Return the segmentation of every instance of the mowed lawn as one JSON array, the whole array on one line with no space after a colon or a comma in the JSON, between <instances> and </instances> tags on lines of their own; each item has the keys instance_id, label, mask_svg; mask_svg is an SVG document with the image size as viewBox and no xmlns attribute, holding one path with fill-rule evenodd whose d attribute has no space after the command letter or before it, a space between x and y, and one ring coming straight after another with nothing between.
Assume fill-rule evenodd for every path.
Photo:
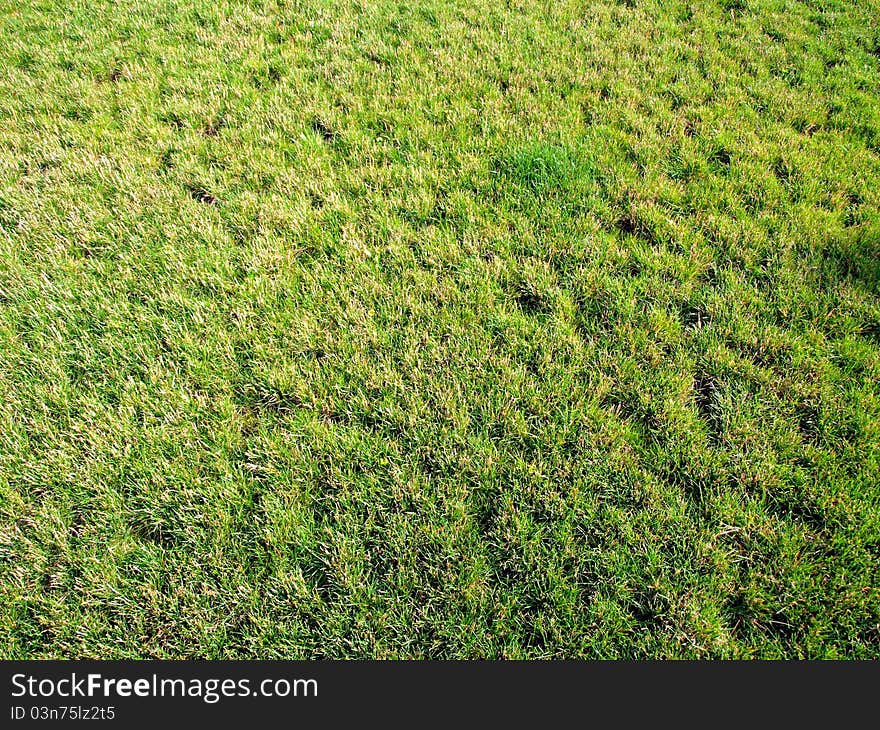
<instances>
[{"instance_id":1,"label":"mowed lawn","mask_svg":"<svg viewBox=\"0 0 880 730\"><path fill-rule=\"evenodd\" d=\"M501 0L302 0L252 0L0 0L0 657L217 658L880 657L880 14L875 0Z\"/></svg>"}]
</instances>

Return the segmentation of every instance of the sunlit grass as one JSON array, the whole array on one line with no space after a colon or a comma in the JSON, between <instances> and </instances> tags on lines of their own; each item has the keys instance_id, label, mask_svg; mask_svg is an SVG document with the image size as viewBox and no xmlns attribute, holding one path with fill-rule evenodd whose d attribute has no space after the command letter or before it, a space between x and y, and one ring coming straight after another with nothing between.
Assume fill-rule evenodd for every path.
<instances>
[{"instance_id":1,"label":"sunlit grass","mask_svg":"<svg viewBox=\"0 0 880 730\"><path fill-rule=\"evenodd\" d=\"M588 2L273 2L0 0L0 656L22 657L880 657L880 17L873 2L747 0Z\"/></svg>"}]
</instances>

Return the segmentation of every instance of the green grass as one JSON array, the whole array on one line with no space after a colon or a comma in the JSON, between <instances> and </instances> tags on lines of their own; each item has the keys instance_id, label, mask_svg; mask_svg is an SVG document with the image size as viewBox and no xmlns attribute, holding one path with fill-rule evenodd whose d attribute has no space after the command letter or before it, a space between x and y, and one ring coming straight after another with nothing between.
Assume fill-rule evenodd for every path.
<instances>
[{"instance_id":1,"label":"green grass","mask_svg":"<svg viewBox=\"0 0 880 730\"><path fill-rule=\"evenodd\" d=\"M880 18L874 0L464 1L0 0L0 657L73 657L880 657Z\"/></svg>"}]
</instances>

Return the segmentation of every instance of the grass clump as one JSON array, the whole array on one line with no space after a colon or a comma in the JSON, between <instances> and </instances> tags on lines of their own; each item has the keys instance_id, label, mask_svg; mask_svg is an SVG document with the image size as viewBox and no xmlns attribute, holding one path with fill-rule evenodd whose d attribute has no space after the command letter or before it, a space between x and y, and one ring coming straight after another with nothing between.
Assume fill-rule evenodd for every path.
<instances>
[{"instance_id":1,"label":"grass clump","mask_svg":"<svg viewBox=\"0 0 880 730\"><path fill-rule=\"evenodd\" d=\"M535 143L514 150L498 158L494 164L494 171L500 179L498 183L500 189L506 194L514 193L538 195L554 193L564 193L579 173L583 175L584 169L571 150L564 146L547 143Z\"/></svg>"}]
</instances>

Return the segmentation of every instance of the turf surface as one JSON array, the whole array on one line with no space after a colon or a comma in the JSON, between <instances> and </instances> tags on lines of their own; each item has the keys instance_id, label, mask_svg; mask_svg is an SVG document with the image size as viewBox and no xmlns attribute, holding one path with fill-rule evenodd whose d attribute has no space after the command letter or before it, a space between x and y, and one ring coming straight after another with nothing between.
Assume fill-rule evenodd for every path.
<instances>
[{"instance_id":1,"label":"turf surface","mask_svg":"<svg viewBox=\"0 0 880 730\"><path fill-rule=\"evenodd\" d=\"M880 657L880 14L875 0L440 1L0 0L0 653L1 657Z\"/></svg>"}]
</instances>

